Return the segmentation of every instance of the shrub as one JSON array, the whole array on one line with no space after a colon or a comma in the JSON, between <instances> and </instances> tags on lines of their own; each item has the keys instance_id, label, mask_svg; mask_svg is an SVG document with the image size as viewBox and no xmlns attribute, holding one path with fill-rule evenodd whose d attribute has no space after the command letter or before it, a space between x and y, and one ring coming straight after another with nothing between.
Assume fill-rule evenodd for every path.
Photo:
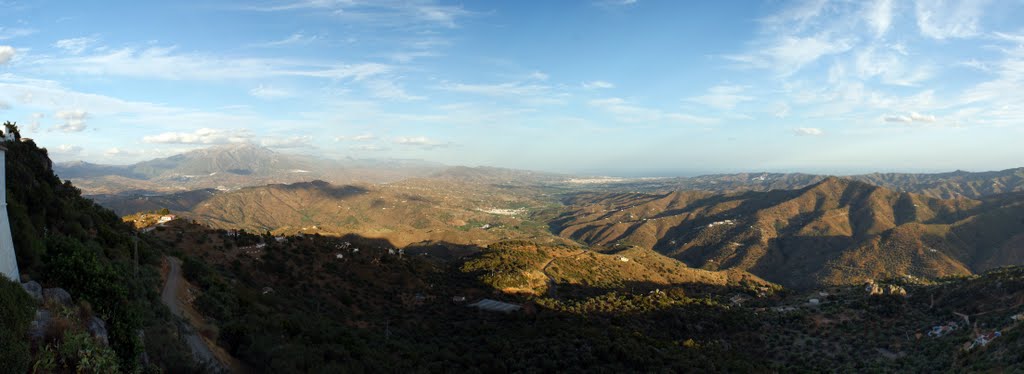
<instances>
[{"instance_id":1,"label":"shrub","mask_svg":"<svg viewBox=\"0 0 1024 374\"><path fill-rule=\"evenodd\" d=\"M12 372L27 372L30 358L28 337L26 333L34 315L34 303L30 296L22 289L21 285L0 276L0 363L4 364L3 369Z\"/></svg>"}]
</instances>

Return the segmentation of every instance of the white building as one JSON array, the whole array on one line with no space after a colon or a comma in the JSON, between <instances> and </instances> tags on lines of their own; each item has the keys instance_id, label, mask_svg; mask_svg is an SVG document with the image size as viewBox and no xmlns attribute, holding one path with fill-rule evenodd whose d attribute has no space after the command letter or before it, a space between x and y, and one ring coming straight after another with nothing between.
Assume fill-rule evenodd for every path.
<instances>
[{"instance_id":1,"label":"white building","mask_svg":"<svg viewBox=\"0 0 1024 374\"><path fill-rule=\"evenodd\" d=\"M7 207L6 192L0 194L0 274L16 282L20 282L20 278L9 220L7 213ZM6 148L0 146L0 184L6 191ZM9 135L13 137L13 133L8 132L12 135Z\"/></svg>"}]
</instances>

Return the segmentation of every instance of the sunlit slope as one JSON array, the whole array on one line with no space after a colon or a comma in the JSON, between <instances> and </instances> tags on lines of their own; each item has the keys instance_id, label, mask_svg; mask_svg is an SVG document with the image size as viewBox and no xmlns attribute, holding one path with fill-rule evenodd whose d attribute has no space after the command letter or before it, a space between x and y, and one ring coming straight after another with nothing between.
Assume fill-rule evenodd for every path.
<instances>
[{"instance_id":1,"label":"sunlit slope","mask_svg":"<svg viewBox=\"0 0 1024 374\"><path fill-rule=\"evenodd\" d=\"M312 233L333 234L354 233L370 237L387 239L399 246L426 241L462 244L484 245L504 239L529 239L544 242L561 242L566 241L550 234L545 225L536 223L529 217L553 203L532 198L530 194L509 192L501 189L452 182L411 180L403 183L370 186L334 185L321 181L247 188L215 195L196 206L189 215L218 228L239 228L257 232L271 231L276 234Z\"/></svg>"},{"instance_id":2,"label":"sunlit slope","mask_svg":"<svg viewBox=\"0 0 1024 374\"><path fill-rule=\"evenodd\" d=\"M510 241L493 244L474 257L467 260L462 267L463 271L478 274L482 281L506 292L518 292L534 294L553 294L566 289L599 289L603 290L626 289L640 290L679 285L704 286L769 285L765 281L756 276L740 270L714 271L690 268L681 262L648 249L633 247L613 253L600 253L578 247L542 245L524 241Z\"/></svg>"}]
</instances>

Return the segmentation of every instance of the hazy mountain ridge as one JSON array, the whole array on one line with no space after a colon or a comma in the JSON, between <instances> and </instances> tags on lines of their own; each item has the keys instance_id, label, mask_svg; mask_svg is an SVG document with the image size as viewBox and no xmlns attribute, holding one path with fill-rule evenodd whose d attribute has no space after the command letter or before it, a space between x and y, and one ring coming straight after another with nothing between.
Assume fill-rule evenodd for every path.
<instances>
[{"instance_id":1,"label":"hazy mountain ridge","mask_svg":"<svg viewBox=\"0 0 1024 374\"><path fill-rule=\"evenodd\" d=\"M358 159L330 160L309 156L280 153L267 148L251 144L231 144L200 149L168 157L145 161L130 165L101 165L82 162L71 162L56 164L55 169L59 175L74 182L88 194L114 194L123 193L136 194L141 190L151 195L155 194L212 188L228 190L252 186L322 180L338 183L364 182L369 183L391 182L411 177L428 175L442 169L443 165L417 160L364 160Z\"/></svg>"},{"instance_id":2,"label":"hazy mountain ridge","mask_svg":"<svg viewBox=\"0 0 1024 374\"><path fill-rule=\"evenodd\" d=\"M877 173L843 176L842 178L864 182L899 191L913 192L936 198L950 198L959 197L978 198L995 194L1024 191L1024 167L999 171L975 172L960 171L945 173ZM824 175L797 173L782 173L753 172L749 173L716 174L693 177L627 179L612 178L607 182L603 182L599 179L592 179L590 183L576 185L582 189L601 191L663 192L696 190L722 193L748 191L790 190L803 188L821 181L830 176Z\"/></svg>"}]
</instances>

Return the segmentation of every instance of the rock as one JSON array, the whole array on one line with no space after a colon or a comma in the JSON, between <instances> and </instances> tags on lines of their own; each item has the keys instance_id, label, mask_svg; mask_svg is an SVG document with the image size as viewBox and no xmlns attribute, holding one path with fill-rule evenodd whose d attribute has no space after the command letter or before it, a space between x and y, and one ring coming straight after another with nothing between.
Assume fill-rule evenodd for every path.
<instances>
[{"instance_id":1,"label":"rock","mask_svg":"<svg viewBox=\"0 0 1024 374\"><path fill-rule=\"evenodd\" d=\"M33 281L28 281L30 282L23 283L22 286L29 295L33 297L37 302L42 302L43 298L43 289L41 285L37 282Z\"/></svg>"},{"instance_id":2,"label":"rock","mask_svg":"<svg viewBox=\"0 0 1024 374\"><path fill-rule=\"evenodd\" d=\"M61 288L48 288L43 291L43 297L45 302L52 302L67 306L72 305L72 298L70 294L65 290Z\"/></svg>"},{"instance_id":3,"label":"rock","mask_svg":"<svg viewBox=\"0 0 1024 374\"><path fill-rule=\"evenodd\" d=\"M45 309L37 309L34 320L30 323L29 334L30 338L37 341L43 339L46 334L47 329L53 317L52 313Z\"/></svg>"},{"instance_id":4,"label":"rock","mask_svg":"<svg viewBox=\"0 0 1024 374\"><path fill-rule=\"evenodd\" d=\"M102 344L106 346L109 345L109 341L108 334L106 327L105 322L97 317L93 316L87 323L86 327L88 332Z\"/></svg>"}]
</instances>

